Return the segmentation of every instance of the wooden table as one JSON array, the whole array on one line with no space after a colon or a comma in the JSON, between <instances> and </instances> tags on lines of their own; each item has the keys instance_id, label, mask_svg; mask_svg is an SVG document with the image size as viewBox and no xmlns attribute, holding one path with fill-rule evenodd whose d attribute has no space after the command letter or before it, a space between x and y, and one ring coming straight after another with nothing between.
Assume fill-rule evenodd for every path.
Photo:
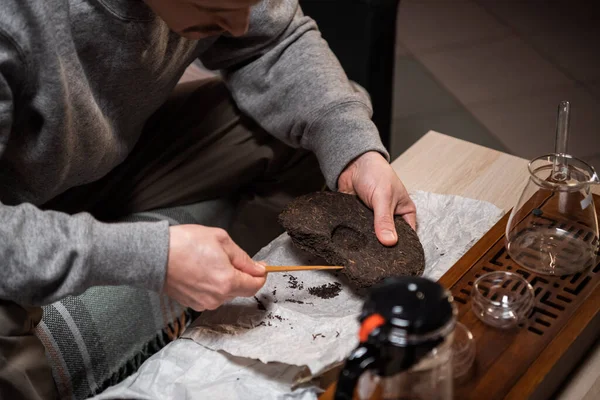
<instances>
[{"instance_id":1,"label":"wooden table","mask_svg":"<svg viewBox=\"0 0 600 400\"><path fill-rule=\"evenodd\" d=\"M409 190L420 190L437 193L457 195L490 202L507 212L516 204L528 178L527 160L490 149L448 136L431 130L391 164ZM600 399L600 344L597 344L588 354L569 380L565 384L556 398L563 400L585 400ZM600 186L594 186L593 192L600 195Z\"/></svg>"}]
</instances>

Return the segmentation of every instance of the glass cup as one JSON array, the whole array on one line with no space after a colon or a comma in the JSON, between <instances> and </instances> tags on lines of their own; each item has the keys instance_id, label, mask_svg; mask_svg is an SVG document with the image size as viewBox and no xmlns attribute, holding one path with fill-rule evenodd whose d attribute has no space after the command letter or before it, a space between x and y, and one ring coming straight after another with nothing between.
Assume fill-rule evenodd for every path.
<instances>
[{"instance_id":1,"label":"glass cup","mask_svg":"<svg viewBox=\"0 0 600 400\"><path fill-rule=\"evenodd\" d=\"M461 381L468 376L475 359L476 351L474 338L471 332L464 324L457 322L454 332L454 338L452 344L452 358L453 378L456 380Z\"/></svg>"},{"instance_id":2,"label":"glass cup","mask_svg":"<svg viewBox=\"0 0 600 400\"><path fill-rule=\"evenodd\" d=\"M526 279L516 273L500 271L496 271L482 275L474 282L471 295L472 297L472 310L478 318L488 325L498 328L506 329L514 327L526 320L533 306L535 297L533 288Z\"/></svg>"}]
</instances>

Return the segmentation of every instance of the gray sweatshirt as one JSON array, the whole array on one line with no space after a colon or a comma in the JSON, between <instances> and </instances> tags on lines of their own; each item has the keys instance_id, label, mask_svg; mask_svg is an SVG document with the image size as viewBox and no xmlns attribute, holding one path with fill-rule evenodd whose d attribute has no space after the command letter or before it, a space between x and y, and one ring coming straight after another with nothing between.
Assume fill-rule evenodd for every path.
<instances>
[{"instance_id":1,"label":"gray sweatshirt","mask_svg":"<svg viewBox=\"0 0 600 400\"><path fill-rule=\"evenodd\" d=\"M70 188L99 179L126 158L137 140L147 119L167 98L189 64L199 57L208 68L221 71L239 107L283 142L315 151L329 186L335 189L338 176L350 160L367 151L375 150L387 155L370 117L372 112L368 99L352 89L341 67L321 37L313 20L303 15L296 0L264 0L252 9L249 33L242 37L219 36L194 42L177 36L140 0L3 0L0 4L0 298L27 304L47 304L69 295L77 295L94 285L128 285L161 291L166 271L169 236L167 223L103 224L86 213L71 216L58 212L42 211L37 207Z\"/></svg>"}]
</instances>

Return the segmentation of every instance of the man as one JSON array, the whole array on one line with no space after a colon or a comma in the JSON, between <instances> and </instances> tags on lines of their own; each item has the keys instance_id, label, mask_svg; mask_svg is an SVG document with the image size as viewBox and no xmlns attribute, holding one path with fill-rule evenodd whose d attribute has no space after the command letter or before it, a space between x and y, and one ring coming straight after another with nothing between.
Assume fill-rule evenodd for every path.
<instances>
[{"instance_id":1,"label":"man","mask_svg":"<svg viewBox=\"0 0 600 400\"><path fill-rule=\"evenodd\" d=\"M0 255L0 391L1 398L51 398L56 395L49 367L33 329L42 316L40 307L69 295L77 295L94 285L129 285L165 292L183 305L199 310L212 309L237 296L251 296L265 283L265 272L222 230L200 226L172 226L165 223L113 223L129 213L217 198L244 189L264 198L289 197L320 187L319 179L313 179L312 158L299 147L314 153L329 188L356 194L375 211L375 231L382 244L392 245L397 241L392 214L402 214L414 228L415 207L390 165L372 121L369 101L350 84L311 19L304 16L295 0L4 0L0 6ZM222 71L223 80L210 80L175 88L186 67L198 57L208 68Z\"/></svg>"}]
</instances>

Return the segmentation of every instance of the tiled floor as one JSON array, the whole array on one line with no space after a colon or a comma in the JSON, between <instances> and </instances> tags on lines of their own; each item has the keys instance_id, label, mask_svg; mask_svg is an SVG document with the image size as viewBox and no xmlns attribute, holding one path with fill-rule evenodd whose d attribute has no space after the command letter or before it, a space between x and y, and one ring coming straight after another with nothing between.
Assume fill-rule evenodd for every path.
<instances>
[{"instance_id":1,"label":"tiled floor","mask_svg":"<svg viewBox=\"0 0 600 400\"><path fill-rule=\"evenodd\" d=\"M552 151L554 143L556 108L560 100L570 100L572 106L570 152L592 163L600 170L600 33L599 14L582 1L556 2L537 0L526 1L468 0L402 0L399 7L392 154L397 156L422 135L431 129L527 158L531 158Z\"/></svg>"}]
</instances>

